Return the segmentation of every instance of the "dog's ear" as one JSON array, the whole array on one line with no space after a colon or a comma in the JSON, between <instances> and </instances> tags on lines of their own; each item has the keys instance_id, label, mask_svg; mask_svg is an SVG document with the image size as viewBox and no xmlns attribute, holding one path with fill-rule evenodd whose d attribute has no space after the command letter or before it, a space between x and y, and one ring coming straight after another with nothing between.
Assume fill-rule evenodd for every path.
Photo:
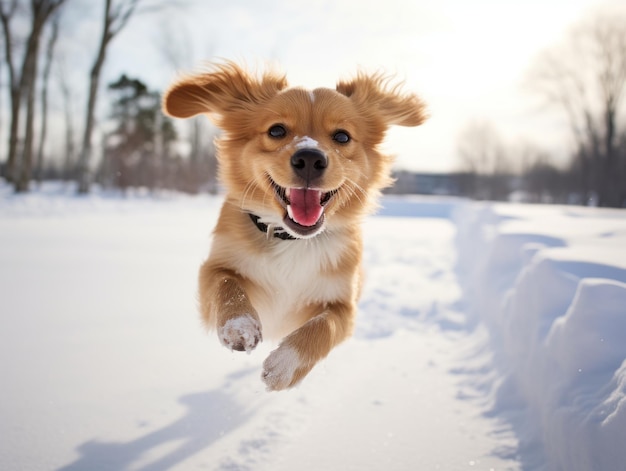
<instances>
[{"instance_id":1,"label":"dog's ear","mask_svg":"<svg viewBox=\"0 0 626 471\"><path fill-rule=\"evenodd\" d=\"M274 96L288 85L285 76L272 72L267 72L259 77L251 75L237 65L231 62L214 66L207 72L184 76L173 84L166 92L163 97L162 108L167 115L178 118L188 118L203 113L220 116L231 111L240 111L261 103Z\"/></svg>"},{"instance_id":2,"label":"dog's ear","mask_svg":"<svg viewBox=\"0 0 626 471\"><path fill-rule=\"evenodd\" d=\"M390 78L380 73L369 75L359 72L353 80L337 82L336 91L352 99L358 110L365 116L375 115L387 125L417 126L423 123L427 117L425 104L416 95L402 93L400 84L392 84Z\"/></svg>"}]
</instances>

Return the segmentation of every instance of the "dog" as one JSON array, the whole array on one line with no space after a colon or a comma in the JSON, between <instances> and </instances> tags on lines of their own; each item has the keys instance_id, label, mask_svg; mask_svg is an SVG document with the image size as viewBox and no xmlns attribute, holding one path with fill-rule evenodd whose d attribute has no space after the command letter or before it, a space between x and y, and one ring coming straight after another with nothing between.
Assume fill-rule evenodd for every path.
<instances>
[{"instance_id":1,"label":"dog","mask_svg":"<svg viewBox=\"0 0 626 471\"><path fill-rule=\"evenodd\" d=\"M359 72L354 78L338 82L335 89L289 87L285 75L272 70L253 74L234 62L224 62L176 79L163 96L163 111L169 117L186 118L205 113L221 130L223 135L216 141L219 177L226 190L225 199L214 231L210 254L199 271L199 308L208 328L216 330L222 344L231 350L251 352L264 337L282 339L263 363L262 379L270 391L287 389L297 384L338 344L350 336L353 330L362 281L362 237L360 225L363 217L371 212L382 189L392 183L390 167L393 159L379 150L385 134L390 125L417 126L426 120L425 105L417 95L405 93L384 74Z\"/></svg>"}]
</instances>

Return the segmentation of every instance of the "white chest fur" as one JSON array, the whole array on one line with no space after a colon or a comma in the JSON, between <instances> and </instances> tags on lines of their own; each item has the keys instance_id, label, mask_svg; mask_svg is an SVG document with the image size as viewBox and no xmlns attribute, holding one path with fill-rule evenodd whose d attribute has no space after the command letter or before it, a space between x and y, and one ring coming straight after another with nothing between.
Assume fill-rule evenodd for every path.
<instances>
[{"instance_id":1,"label":"white chest fur","mask_svg":"<svg viewBox=\"0 0 626 471\"><path fill-rule=\"evenodd\" d=\"M301 240L271 240L265 251L238 257L236 270L252 283L248 288L250 298L261 319L263 326L263 333L266 338L282 336L298 327L303 321L301 313L310 305L323 305L330 302L353 299L356 269L348 273L340 267L347 243L345 236L331 235L323 233L313 239Z\"/></svg>"}]
</instances>

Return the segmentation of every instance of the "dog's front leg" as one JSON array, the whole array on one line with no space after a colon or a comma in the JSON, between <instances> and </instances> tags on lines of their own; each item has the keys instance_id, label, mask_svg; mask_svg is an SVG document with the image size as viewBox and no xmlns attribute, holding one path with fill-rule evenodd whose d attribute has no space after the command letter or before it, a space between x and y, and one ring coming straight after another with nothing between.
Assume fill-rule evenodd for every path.
<instances>
[{"instance_id":1,"label":"dog's front leg","mask_svg":"<svg viewBox=\"0 0 626 471\"><path fill-rule=\"evenodd\" d=\"M308 306L321 314L315 315L303 325L283 339L278 348L271 353L264 363L262 378L269 390L280 390L292 387L301 381L315 365L318 361L327 356L331 349L351 334L353 327L355 308L343 303L333 303L320 306Z\"/></svg>"},{"instance_id":2,"label":"dog's front leg","mask_svg":"<svg viewBox=\"0 0 626 471\"><path fill-rule=\"evenodd\" d=\"M252 305L244 288L244 280L233 271L213 266L208 262L201 267L199 280L200 290L199 294L201 311L205 322L210 328L216 328L221 343L232 350L251 352L262 339L262 329L258 314Z\"/></svg>"}]
</instances>

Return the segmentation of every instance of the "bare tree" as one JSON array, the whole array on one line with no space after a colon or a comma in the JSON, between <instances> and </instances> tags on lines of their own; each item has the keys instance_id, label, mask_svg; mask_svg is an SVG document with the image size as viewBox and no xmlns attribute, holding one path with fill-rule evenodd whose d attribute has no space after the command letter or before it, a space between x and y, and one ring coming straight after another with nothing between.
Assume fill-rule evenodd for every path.
<instances>
[{"instance_id":1,"label":"bare tree","mask_svg":"<svg viewBox=\"0 0 626 471\"><path fill-rule=\"evenodd\" d=\"M493 173L498 164L498 160L501 153L502 146L496 129L489 123L485 121L472 121L461 132L457 144L458 152L460 159L462 169L479 174L488 174Z\"/></svg>"},{"instance_id":2,"label":"bare tree","mask_svg":"<svg viewBox=\"0 0 626 471\"><path fill-rule=\"evenodd\" d=\"M175 22L168 18L166 21L162 21L159 27L159 34L155 38L155 44L162 57L165 64L175 70L180 70L192 66L194 54L194 45L189 34L190 28L185 22Z\"/></svg>"},{"instance_id":3,"label":"bare tree","mask_svg":"<svg viewBox=\"0 0 626 471\"><path fill-rule=\"evenodd\" d=\"M38 182L42 180L43 157L47 131L48 105L48 85L54 53L54 49L58 38L59 26L59 15L56 15L53 21L50 35L47 43L44 66L42 76L41 105L41 124L35 171L35 177Z\"/></svg>"},{"instance_id":4,"label":"bare tree","mask_svg":"<svg viewBox=\"0 0 626 471\"><path fill-rule=\"evenodd\" d=\"M95 111L99 88L101 72L105 62L108 47L113 39L124 29L133 15L138 12L141 0L105 0L104 4L103 25L96 56L90 71L90 79L85 121L81 148L77 167L78 179L78 193L88 193L90 186L91 178L89 169L92 157L92 137L95 125ZM173 0L152 1L142 9L142 13L149 13L161 10L166 7L179 7L186 2Z\"/></svg>"},{"instance_id":5,"label":"bare tree","mask_svg":"<svg viewBox=\"0 0 626 471\"><path fill-rule=\"evenodd\" d=\"M467 189L475 198L484 199L504 199L509 193L508 182L513 170L504 147L496 129L489 123L476 121L468 124L459 135L457 143L457 153L460 164L460 169L466 176L466 183Z\"/></svg>"},{"instance_id":6,"label":"bare tree","mask_svg":"<svg viewBox=\"0 0 626 471\"><path fill-rule=\"evenodd\" d=\"M33 160L34 128L36 83L37 79L40 41L45 24L57 8L61 6L65 0L31 0L32 25L27 45L21 80L22 97L26 102L26 116L24 140L22 151L22 160L20 172L14 188L18 192L27 191L31 177Z\"/></svg>"},{"instance_id":7,"label":"bare tree","mask_svg":"<svg viewBox=\"0 0 626 471\"><path fill-rule=\"evenodd\" d=\"M0 2L0 20L3 27L5 42L5 57L9 72L11 104L11 122L7 163L6 176L15 182L16 191L27 191L32 167L34 132L35 96L40 41L45 25L55 11L63 4L65 0L30 0L30 30L28 34L21 69L18 75L13 52L14 45L13 28L13 22L19 9L22 5L16 0L8 2ZM18 155L18 142L20 131L20 111L22 106L26 107L23 141L21 151ZM19 157L20 165L18 170L16 163Z\"/></svg>"},{"instance_id":8,"label":"bare tree","mask_svg":"<svg viewBox=\"0 0 626 471\"><path fill-rule=\"evenodd\" d=\"M2 23L4 36L5 58L9 80L9 91L11 111L10 114L11 118L7 156L7 160L4 169L4 177L11 182L14 178L14 170L17 151L18 128L19 120L20 98L20 86L13 51L14 38L13 40L12 22L18 10L18 4L17 0L13 0L10 2L0 2L0 22Z\"/></svg>"},{"instance_id":9,"label":"bare tree","mask_svg":"<svg viewBox=\"0 0 626 471\"><path fill-rule=\"evenodd\" d=\"M65 142L64 157L62 167L62 178L67 181L73 179L75 150L75 137L74 114L72 88L68 80L66 65L64 58L62 57L56 60L57 79L63 100L63 105L65 132Z\"/></svg>"},{"instance_id":10,"label":"bare tree","mask_svg":"<svg viewBox=\"0 0 626 471\"><path fill-rule=\"evenodd\" d=\"M3 135L4 109L2 93L3 85L4 85L2 81L3 73L2 67L3 65L2 61L0 61L0 142L2 141ZM0 179L4 174L4 167L2 155L2 148L0 145ZM3 37L0 37L0 42L3 42Z\"/></svg>"},{"instance_id":11,"label":"bare tree","mask_svg":"<svg viewBox=\"0 0 626 471\"><path fill-rule=\"evenodd\" d=\"M626 88L626 17L622 14L598 14L578 25L563 44L546 51L534 64L529 77L530 86L544 97L548 104L559 107L567 117L576 146L575 159L585 178L583 191L597 194L600 205L621 206L626 195L626 186L620 180L620 160L625 158L619 151L619 135L626 131L623 120L625 115L620 113Z\"/></svg>"},{"instance_id":12,"label":"bare tree","mask_svg":"<svg viewBox=\"0 0 626 471\"><path fill-rule=\"evenodd\" d=\"M212 193L217 193L217 164L214 145L214 140L218 133L217 129L201 115L185 122L187 129L187 139L190 149L187 162L188 170L186 179L185 191L195 193L199 191L201 187L205 187ZM158 49L167 65L175 70L187 69L193 65L194 55L193 42L188 34L189 28L183 23L176 24L169 20L162 23L156 43ZM205 57L211 57L214 52L215 41L211 41L211 45L205 53ZM166 156L162 154L161 159L164 163Z\"/></svg>"},{"instance_id":13,"label":"bare tree","mask_svg":"<svg viewBox=\"0 0 626 471\"><path fill-rule=\"evenodd\" d=\"M94 128L96 103L98 94L101 71L105 62L107 49L111 41L124 28L135 11L140 0L120 0L116 3L112 0L105 0L102 32L95 59L90 72L90 82L85 121L82 143L78 165L78 193L88 193L90 186L90 176L89 167L92 155L92 136Z\"/></svg>"}]
</instances>

